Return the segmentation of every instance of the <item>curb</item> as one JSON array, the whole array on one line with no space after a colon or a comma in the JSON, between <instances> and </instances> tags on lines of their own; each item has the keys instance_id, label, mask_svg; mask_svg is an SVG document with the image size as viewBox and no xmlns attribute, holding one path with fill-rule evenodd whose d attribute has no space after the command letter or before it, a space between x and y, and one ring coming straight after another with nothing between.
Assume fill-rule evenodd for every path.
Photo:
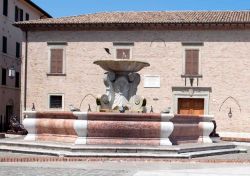
<instances>
[{"instance_id":1,"label":"curb","mask_svg":"<svg viewBox=\"0 0 250 176\"><path fill-rule=\"evenodd\" d=\"M120 161L118 162L127 161L134 161L157 162L161 162L176 163L174 162L185 163L189 162L196 163L238 163L242 164L245 163L249 164L250 162L250 160L235 160L215 159L169 159L149 158L126 158L122 157L118 158L117 157L113 158L109 157L81 157L77 158L63 157L4 157L0 158L0 163L5 162L72 162L91 161Z\"/></svg>"}]
</instances>

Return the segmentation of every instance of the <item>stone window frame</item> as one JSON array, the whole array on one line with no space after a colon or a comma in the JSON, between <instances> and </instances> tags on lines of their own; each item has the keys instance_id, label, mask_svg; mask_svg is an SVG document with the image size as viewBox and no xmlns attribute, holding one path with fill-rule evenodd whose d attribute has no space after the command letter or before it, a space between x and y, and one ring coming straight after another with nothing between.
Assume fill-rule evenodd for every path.
<instances>
[{"instance_id":1,"label":"stone window frame","mask_svg":"<svg viewBox=\"0 0 250 176\"><path fill-rule=\"evenodd\" d=\"M133 57L133 52L134 42L113 42L114 52L114 59L118 59L117 56L117 49L129 49L130 51L130 55L129 59L132 59Z\"/></svg>"},{"instance_id":2,"label":"stone window frame","mask_svg":"<svg viewBox=\"0 0 250 176\"><path fill-rule=\"evenodd\" d=\"M50 43L48 42L49 51L48 52L48 71L47 76L54 76L52 75L59 76L66 76L66 44ZM63 49L63 64L62 69L63 67L63 72L61 73L51 73L51 50L54 49Z\"/></svg>"},{"instance_id":3,"label":"stone window frame","mask_svg":"<svg viewBox=\"0 0 250 176\"><path fill-rule=\"evenodd\" d=\"M184 76L185 78L186 74L186 50L198 50L199 52L199 57L198 61L199 63L198 68L199 66L198 71L198 75L194 75L197 76L202 76L202 48L203 44L202 46L196 45L198 46L194 45L194 46L192 45L188 46L190 45L185 45L183 46L182 57L182 76Z\"/></svg>"},{"instance_id":4,"label":"stone window frame","mask_svg":"<svg viewBox=\"0 0 250 176\"><path fill-rule=\"evenodd\" d=\"M51 111L64 111L64 107L65 103L64 101L65 101L64 97L64 93L48 93L48 102L47 100L48 104L48 110ZM62 108L50 108L50 96L62 96Z\"/></svg>"},{"instance_id":5,"label":"stone window frame","mask_svg":"<svg viewBox=\"0 0 250 176\"><path fill-rule=\"evenodd\" d=\"M172 106L173 108L173 112L174 114L178 114L178 99L181 98L203 98L204 100L204 115L209 115L209 111L210 93L212 90L212 88L210 87L172 87L172 96L173 102ZM189 92L193 92L192 94ZM192 90L194 91L189 91Z\"/></svg>"}]
</instances>

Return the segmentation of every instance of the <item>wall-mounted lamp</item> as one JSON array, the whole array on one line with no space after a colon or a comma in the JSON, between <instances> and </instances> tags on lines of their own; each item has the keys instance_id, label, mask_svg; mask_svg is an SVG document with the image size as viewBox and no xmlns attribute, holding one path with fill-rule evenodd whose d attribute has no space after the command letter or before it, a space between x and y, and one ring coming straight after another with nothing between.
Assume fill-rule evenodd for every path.
<instances>
[{"instance_id":1,"label":"wall-mounted lamp","mask_svg":"<svg viewBox=\"0 0 250 176\"><path fill-rule=\"evenodd\" d=\"M9 78L13 79L15 76L15 71L14 66L13 66L9 68L8 73Z\"/></svg>"},{"instance_id":2,"label":"wall-mounted lamp","mask_svg":"<svg viewBox=\"0 0 250 176\"><path fill-rule=\"evenodd\" d=\"M228 117L231 118L232 118L232 115L231 106L228 113Z\"/></svg>"}]
</instances>

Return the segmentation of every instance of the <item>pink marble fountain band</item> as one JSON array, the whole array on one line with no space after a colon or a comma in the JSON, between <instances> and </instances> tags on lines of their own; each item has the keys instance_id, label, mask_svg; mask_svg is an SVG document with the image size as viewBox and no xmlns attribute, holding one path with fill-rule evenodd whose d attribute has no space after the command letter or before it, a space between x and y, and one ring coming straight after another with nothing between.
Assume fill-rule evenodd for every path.
<instances>
[{"instance_id":1,"label":"pink marble fountain band","mask_svg":"<svg viewBox=\"0 0 250 176\"><path fill-rule=\"evenodd\" d=\"M173 123L168 121L174 116L170 114L151 113L147 114L137 113L108 113L100 112L96 113L92 112L89 113L85 112L36 112L32 111L24 113L26 117L24 121L24 126L29 132L25 139L28 140L43 140L54 141L75 142L75 144L126 144L149 145L172 145L168 138L168 136L173 132Z\"/></svg>"},{"instance_id":2,"label":"pink marble fountain band","mask_svg":"<svg viewBox=\"0 0 250 176\"><path fill-rule=\"evenodd\" d=\"M174 124L174 129L171 135L170 136L171 141L175 144L188 143L195 143L199 142L208 143L212 143L212 141L209 137L209 135L213 130L214 127L212 122L211 121L213 120L213 116L211 115L195 116L185 115L175 115L171 120ZM209 123L204 123L204 122L208 122Z\"/></svg>"},{"instance_id":3,"label":"pink marble fountain band","mask_svg":"<svg viewBox=\"0 0 250 176\"><path fill-rule=\"evenodd\" d=\"M41 118L52 119L76 119L79 117L75 116L72 112L67 112L61 111L63 112L54 111L56 112L50 111L52 112L36 112L36 118L43 119Z\"/></svg>"},{"instance_id":4,"label":"pink marble fountain band","mask_svg":"<svg viewBox=\"0 0 250 176\"><path fill-rule=\"evenodd\" d=\"M88 113L88 120L95 121L100 121L98 120L107 121L138 121L136 122L143 121L153 121L160 122L161 120L161 114L159 113L142 113L144 114L140 113L117 113L99 112L92 112Z\"/></svg>"},{"instance_id":5,"label":"pink marble fountain band","mask_svg":"<svg viewBox=\"0 0 250 176\"><path fill-rule=\"evenodd\" d=\"M175 117L171 114L150 113L146 114L133 113L129 114L124 113L110 113L100 112L96 113L92 112L91 113L83 112L59 112L58 114L55 112L36 112L33 111L29 112L25 112L26 117L23 123L29 133L25 139L28 140L43 140L54 141L75 142L75 144L126 144L149 145L172 145L168 137L171 135L171 141L180 140L184 140L188 137L194 138L194 141L205 142L211 142L209 136L210 132L213 128L210 121L211 119L203 117L199 119L195 117L188 119L184 117Z\"/></svg>"}]
</instances>

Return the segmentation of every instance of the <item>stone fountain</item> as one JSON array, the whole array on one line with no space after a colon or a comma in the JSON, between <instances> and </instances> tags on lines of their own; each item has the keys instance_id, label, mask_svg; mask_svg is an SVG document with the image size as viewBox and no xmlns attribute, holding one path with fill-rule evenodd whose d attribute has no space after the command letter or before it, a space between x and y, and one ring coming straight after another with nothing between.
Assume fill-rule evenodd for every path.
<instances>
[{"instance_id":1,"label":"stone fountain","mask_svg":"<svg viewBox=\"0 0 250 176\"><path fill-rule=\"evenodd\" d=\"M209 136L213 129L213 125L209 122L212 117L194 118L179 117L174 120L174 115L169 113L146 113L146 100L144 97L137 95L137 88L140 82L140 75L138 72L145 67L151 66L149 63L135 60L98 60L93 63L98 65L106 71L104 78L104 83L106 87L106 93L96 99L97 105L101 108L96 112L54 112L24 111L25 118L23 124L29 133L24 140L49 141L58 141L84 145L88 144L93 145L148 145L152 146L168 145L172 145L172 141L180 139L186 139L190 136L193 142L211 143ZM171 142L169 138L171 134Z\"/></svg>"},{"instance_id":2,"label":"stone fountain","mask_svg":"<svg viewBox=\"0 0 250 176\"><path fill-rule=\"evenodd\" d=\"M101 107L101 111L107 111L118 110L122 109L127 110L131 112L145 112L146 99L143 97L136 94L137 90L137 86L139 85L140 81L140 76L137 72L146 67L150 66L150 64L146 62L137 61L133 60L99 60L94 62L94 64L98 65L106 71L104 78L104 83L106 87L106 93L102 95L99 99Z\"/></svg>"}]
</instances>

